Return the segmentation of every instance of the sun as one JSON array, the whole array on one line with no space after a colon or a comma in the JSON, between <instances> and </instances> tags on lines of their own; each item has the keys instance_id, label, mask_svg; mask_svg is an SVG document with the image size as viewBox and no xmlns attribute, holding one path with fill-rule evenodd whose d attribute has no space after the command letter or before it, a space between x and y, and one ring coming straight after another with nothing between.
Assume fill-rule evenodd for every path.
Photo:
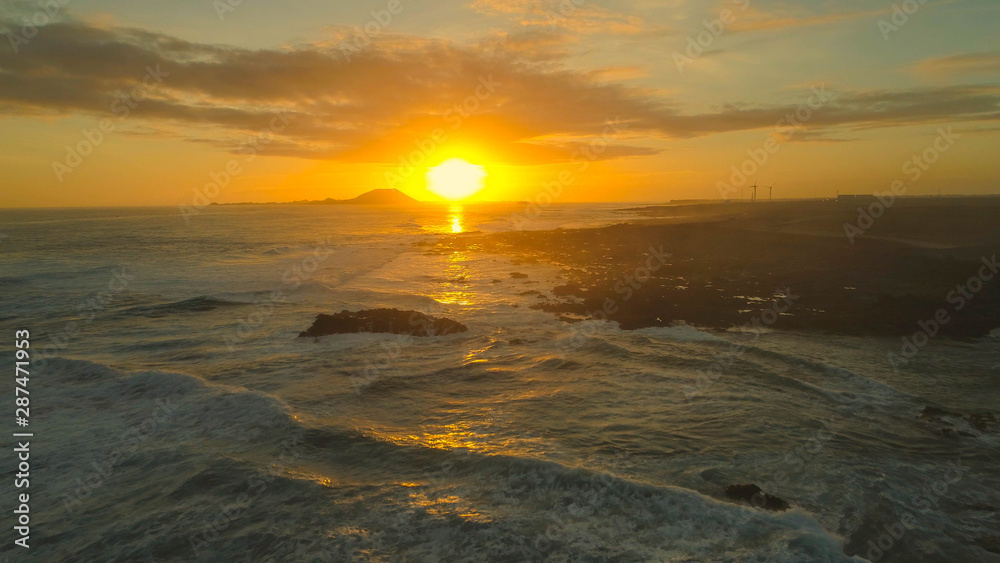
<instances>
[{"instance_id":1,"label":"sun","mask_svg":"<svg viewBox=\"0 0 1000 563\"><path fill-rule=\"evenodd\" d=\"M427 170L426 176L428 189L434 193L446 199L454 201L465 199L475 194L483 189L487 172L483 166L472 164L462 158L451 158Z\"/></svg>"}]
</instances>

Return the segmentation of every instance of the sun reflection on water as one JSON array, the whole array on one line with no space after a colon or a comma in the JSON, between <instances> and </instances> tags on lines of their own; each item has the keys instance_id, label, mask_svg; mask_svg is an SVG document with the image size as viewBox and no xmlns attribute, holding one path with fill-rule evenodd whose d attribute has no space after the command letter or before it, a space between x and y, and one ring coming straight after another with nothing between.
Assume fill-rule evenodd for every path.
<instances>
[{"instance_id":1,"label":"sun reflection on water","mask_svg":"<svg viewBox=\"0 0 1000 563\"><path fill-rule=\"evenodd\" d=\"M450 218L451 222L451 232L455 234L463 232L462 222L463 216L463 209L460 205L451 206L450 213L452 214Z\"/></svg>"},{"instance_id":2,"label":"sun reflection on water","mask_svg":"<svg viewBox=\"0 0 1000 563\"><path fill-rule=\"evenodd\" d=\"M440 450L465 452L487 455L510 455L522 457L540 457L552 450L552 444L545 437L529 432L515 432L515 414L499 403L485 404L460 404L443 409L432 419L413 427L369 427L365 429L365 434L377 440L401 446L415 446ZM503 399L516 401L534 394L517 394Z\"/></svg>"},{"instance_id":3,"label":"sun reflection on water","mask_svg":"<svg viewBox=\"0 0 1000 563\"><path fill-rule=\"evenodd\" d=\"M372 433L377 439L399 445L411 446L415 445L447 451L460 450L483 453L500 453L510 448L513 444L512 439L498 435L504 425L502 420L488 414L481 413L463 413L469 418L449 424L422 426L418 433L410 432L376 431Z\"/></svg>"},{"instance_id":4,"label":"sun reflection on water","mask_svg":"<svg viewBox=\"0 0 1000 563\"><path fill-rule=\"evenodd\" d=\"M447 263L444 269L442 282L443 288L431 297L443 304L464 305L471 305L473 295L468 286L471 281L471 269L467 264L470 258L467 252L454 251L447 258Z\"/></svg>"}]
</instances>

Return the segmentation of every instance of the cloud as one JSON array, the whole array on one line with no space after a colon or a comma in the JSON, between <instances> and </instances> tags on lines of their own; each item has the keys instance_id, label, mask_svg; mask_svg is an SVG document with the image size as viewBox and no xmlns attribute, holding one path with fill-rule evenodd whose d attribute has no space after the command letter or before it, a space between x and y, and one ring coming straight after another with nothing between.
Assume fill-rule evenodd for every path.
<instances>
[{"instance_id":1,"label":"cloud","mask_svg":"<svg viewBox=\"0 0 1000 563\"><path fill-rule=\"evenodd\" d=\"M46 25L19 53L0 45L0 114L24 116L92 115L115 118L124 98L134 95L150 68L166 74L162 82L134 101L127 124L152 134L157 131L235 150L248 136L267 129L277 111L289 121L268 146L268 154L359 162L395 163L440 129L451 144L473 146L502 163L535 164L567 160L583 141L601 136L609 121L626 124L628 133L614 139L602 159L654 154L656 150L640 146L643 139L681 138L755 129L771 129L808 99L808 90L791 92L793 102L751 106L735 103L700 113L689 113L659 92L611 81L628 75L629 69L611 69L601 72L568 70L542 53L568 39L551 30L492 36L473 45L387 34L362 49L342 51L328 44L273 50L255 50L188 42L169 36L133 29L92 27L75 21ZM1000 88L993 86L951 86L897 91L843 92L809 118L803 128L810 131L859 129L922 123L996 121L1000 115Z\"/></svg>"},{"instance_id":2,"label":"cloud","mask_svg":"<svg viewBox=\"0 0 1000 563\"><path fill-rule=\"evenodd\" d=\"M994 121L1000 119L1000 87L992 86L959 86L920 88L894 91L882 90L854 93L839 97L836 104L827 111L820 112L816 125L851 125L854 129L934 123L973 121Z\"/></svg>"},{"instance_id":3,"label":"cloud","mask_svg":"<svg viewBox=\"0 0 1000 563\"><path fill-rule=\"evenodd\" d=\"M760 10L754 7L750 7L745 11L734 10L735 22L728 28L734 32L767 31L824 25L864 18L875 18L886 14L887 10L865 10L843 11L827 13L815 13L799 7L785 7L767 11Z\"/></svg>"},{"instance_id":4,"label":"cloud","mask_svg":"<svg viewBox=\"0 0 1000 563\"><path fill-rule=\"evenodd\" d=\"M480 42L479 47L484 50L495 53L504 53L535 62L544 62L561 61L570 55L569 47L579 42L577 36L560 31L536 28L512 32L494 32Z\"/></svg>"},{"instance_id":5,"label":"cloud","mask_svg":"<svg viewBox=\"0 0 1000 563\"><path fill-rule=\"evenodd\" d=\"M947 76L992 74L993 75L1000 73L1000 52L965 53L923 60L914 65L913 70L921 74L937 76Z\"/></svg>"},{"instance_id":6,"label":"cloud","mask_svg":"<svg viewBox=\"0 0 1000 563\"><path fill-rule=\"evenodd\" d=\"M582 34L623 34L628 35L641 33L646 29L641 18L613 12L584 0L472 0L471 8L483 14L504 17L517 23L522 26L555 28Z\"/></svg>"},{"instance_id":7,"label":"cloud","mask_svg":"<svg viewBox=\"0 0 1000 563\"><path fill-rule=\"evenodd\" d=\"M845 137L829 130L803 130L790 135L782 135L776 132L775 137L783 142L798 143L842 143L860 140L860 137Z\"/></svg>"},{"instance_id":8,"label":"cloud","mask_svg":"<svg viewBox=\"0 0 1000 563\"><path fill-rule=\"evenodd\" d=\"M995 126L985 126L979 127L965 128L955 129L961 134L968 134L972 135L979 134L991 134L995 133L1000 132L1000 124Z\"/></svg>"},{"instance_id":9,"label":"cloud","mask_svg":"<svg viewBox=\"0 0 1000 563\"><path fill-rule=\"evenodd\" d=\"M844 7L851 2L830 3L819 3L819 8L809 8L807 3L788 3L781 1L776 2L774 7L761 9L756 0L751 4L751 0L730 0L722 4L720 9L728 8L734 12L735 21L728 29L734 32L769 31L826 25L861 19L870 19L873 23L879 18L885 18L893 15L895 4L873 9ZM921 6L941 6L958 2L962 0L921 0Z\"/></svg>"},{"instance_id":10,"label":"cloud","mask_svg":"<svg viewBox=\"0 0 1000 563\"><path fill-rule=\"evenodd\" d=\"M611 82L616 81L629 80L647 76L651 73L647 67L637 66L624 66L606 67L588 71L586 75L598 82Z\"/></svg>"}]
</instances>

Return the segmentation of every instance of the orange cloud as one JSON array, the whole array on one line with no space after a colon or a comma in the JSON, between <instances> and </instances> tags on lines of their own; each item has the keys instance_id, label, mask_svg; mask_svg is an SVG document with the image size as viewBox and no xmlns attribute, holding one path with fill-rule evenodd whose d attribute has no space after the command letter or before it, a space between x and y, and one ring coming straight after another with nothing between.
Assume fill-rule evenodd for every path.
<instances>
[{"instance_id":1,"label":"orange cloud","mask_svg":"<svg viewBox=\"0 0 1000 563\"><path fill-rule=\"evenodd\" d=\"M845 11L830 13L812 13L802 8L782 8L770 11L763 11L752 6L743 11L734 11L737 20L728 28L735 32L766 31L832 24L862 18L874 18L887 14L886 10Z\"/></svg>"},{"instance_id":2,"label":"orange cloud","mask_svg":"<svg viewBox=\"0 0 1000 563\"><path fill-rule=\"evenodd\" d=\"M994 74L1000 73L1000 52L984 52L982 53L965 53L936 58L926 59L914 65L913 69L920 74L943 76Z\"/></svg>"},{"instance_id":3,"label":"orange cloud","mask_svg":"<svg viewBox=\"0 0 1000 563\"><path fill-rule=\"evenodd\" d=\"M132 94L150 68L165 74L163 82L130 105L128 125L232 149L242 146L247 136L265 129L279 110L288 123L269 140L268 154L347 161L391 163L441 128L448 138L435 144L477 145L505 164L535 164L568 159L582 140L600 135L610 120L627 125L628 137L617 137L602 159L657 153L641 145L641 139L681 138L735 131L772 128L801 102L749 106L735 102L701 114L686 112L660 92L616 83L614 72L571 71L540 55L550 45L560 45L564 38L553 32L501 35L471 45L388 34L360 49L345 52L330 45L268 50L254 50L190 42L136 29L98 28L74 22L47 25L18 54L0 45L0 114L42 117L83 114L119 119L123 98ZM1000 120L1000 88L992 86L951 86L898 91L842 92L802 126L809 130L864 128L941 122Z\"/></svg>"},{"instance_id":4,"label":"orange cloud","mask_svg":"<svg viewBox=\"0 0 1000 563\"><path fill-rule=\"evenodd\" d=\"M583 34L637 34L644 31L644 25L640 18L613 12L602 7L580 0L473 0L471 7L480 13L503 16L514 20L522 26L542 26L562 29Z\"/></svg>"}]
</instances>

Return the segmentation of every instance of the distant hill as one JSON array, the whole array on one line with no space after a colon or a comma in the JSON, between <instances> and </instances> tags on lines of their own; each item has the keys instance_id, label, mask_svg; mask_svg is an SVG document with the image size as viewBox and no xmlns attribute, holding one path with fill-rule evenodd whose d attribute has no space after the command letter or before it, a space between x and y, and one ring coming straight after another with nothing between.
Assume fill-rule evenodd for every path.
<instances>
[{"instance_id":1,"label":"distant hill","mask_svg":"<svg viewBox=\"0 0 1000 563\"><path fill-rule=\"evenodd\" d=\"M214 202L210 205L274 205L278 204L293 205L407 205L424 203L407 195L396 189L375 189L351 199L339 200L329 198L322 200L302 200L287 202L269 202L265 203L247 202L221 204Z\"/></svg>"},{"instance_id":2,"label":"distant hill","mask_svg":"<svg viewBox=\"0 0 1000 563\"><path fill-rule=\"evenodd\" d=\"M315 203L328 204L378 205L416 204L420 202L396 189L374 189L349 200L334 200L329 198Z\"/></svg>"}]
</instances>

